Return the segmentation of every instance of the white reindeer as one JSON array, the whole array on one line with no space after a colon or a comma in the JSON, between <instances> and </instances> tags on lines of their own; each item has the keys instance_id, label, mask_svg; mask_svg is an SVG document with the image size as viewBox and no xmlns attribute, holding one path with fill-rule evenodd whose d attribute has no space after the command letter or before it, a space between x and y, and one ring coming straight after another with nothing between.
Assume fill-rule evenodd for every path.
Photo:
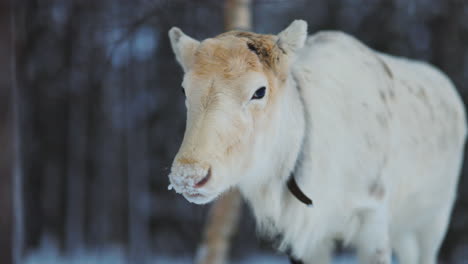
<instances>
[{"instance_id":1,"label":"white reindeer","mask_svg":"<svg viewBox=\"0 0 468 264\"><path fill-rule=\"evenodd\" d=\"M208 203L230 188L237 187L251 206L262 230L271 235L281 234L280 250L289 250L294 257L306 263L329 263L336 240L356 249L361 263L388 264L394 251L401 264L435 264L439 248L445 235L455 197L466 132L464 107L453 85L445 75L428 64L378 53L350 36L339 32L321 32L307 38L307 23L297 20L276 36L234 31L199 42L187 36L177 27L169 31L172 48L185 73L182 85L186 95L187 123L183 142L175 158L169 178L172 186L189 201L199 204ZM313 200L313 208L307 207L308 197Z\"/></svg>"}]
</instances>

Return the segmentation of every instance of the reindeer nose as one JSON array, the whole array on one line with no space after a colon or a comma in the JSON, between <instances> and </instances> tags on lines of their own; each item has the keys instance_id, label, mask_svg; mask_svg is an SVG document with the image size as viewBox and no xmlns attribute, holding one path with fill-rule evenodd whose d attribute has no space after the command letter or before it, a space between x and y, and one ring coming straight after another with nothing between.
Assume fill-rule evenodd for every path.
<instances>
[{"instance_id":1,"label":"reindeer nose","mask_svg":"<svg viewBox=\"0 0 468 264\"><path fill-rule=\"evenodd\" d=\"M211 176L211 167L210 167L207 172L205 176L199 181L195 184L195 188L199 188L203 186L210 180Z\"/></svg>"},{"instance_id":2,"label":"reindeer nose","mask_svg":"<svg viewBox=\"0 0 468 264\"><path fill-rule=\"evenodd\" d=\"M211 178L212 172L212 168L209 164L192 159L184 157L177 159L172 168L170 176L171 184L178 190L189 190L194 191L205 186Z\"/></svg>"}]
</instances>

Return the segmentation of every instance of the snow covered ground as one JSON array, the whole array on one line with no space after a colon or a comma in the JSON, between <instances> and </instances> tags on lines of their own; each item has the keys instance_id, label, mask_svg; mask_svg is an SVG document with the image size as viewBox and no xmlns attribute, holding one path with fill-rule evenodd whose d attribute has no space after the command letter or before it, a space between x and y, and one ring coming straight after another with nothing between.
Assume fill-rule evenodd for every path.
<instances>
[{"instance_id":1,"label":"snow covered ground","mask_svg":"<svg viewBox=\"0 0 468 264\"><path fill-rule=\"evenodd\" d=\"M237 261L230 262L233 264L290 264L289 260L285 257L283 257L272 255L256 255ZM192 261L188 259L184 260L180 259L181 260L176 260L172 258L160 258L156 260L155 259L155 263L160 264L170 264L174 263L181 264L185 264L192 263ZM336 258L333 264L358 264L352 257L347 257L344 256Z\"/></svg>"},{"instance_id":2,"label":"snow covered ground","mask_svg":"<svg viewBox=\"0 0 468 264\"><path fill-rule=\"evenodd\" d=\"M22 264L125 264L132 263L127 260L124 250L120 246L108 247L102 251L92 250L77 251L71 255L65 255L61 254L54 240L45 236L41 242L41 248L28 252ZM289 264L288 258L282 255L266 254L259 254L240 259L231 261L231 264ZM154 255L149 257L149 263L154 264L189 264L193 263L193 258L189 256L179 256L181 257L162 255ZM355 256L349 255L335 257L333 264L358 264ZM468 246L464 247L460 247L460 252L458 252L456 257L457 261L454 263L461 264L468 264ZM396 260L393 264L397 264Z\"/></svg>"},{"instance_id":3,"label":"snow covered ground","mask_svg":"<svg viewBox=\"0 0 468 264\"><path fill-rule=\"evenodd\" d=\"M57 252L47 251L36 251L26 257L24 264L126 264L125 257L121 252L115 251L108 251L104 254L88 253L71 256L60 256ZM234 264L290 264L287 258L282 256L268 255L256 255L239 260L230 262ZM180 257L180 258L165 256L155 256L151 258L150 263L159 264L189 264L193 263L192 258L186 257ZM345 256L337 257L333 263L334 264L358 264L353 257Z\"/></svg>"},{"instance_id":4,"label":"snow covered ground","mask_svg":"<svg viewBox=\"0 0 468 264\"><path fill-rule=\"evenodd\" d=\"M65 255L61 254L53 240L49 239L43 239L41 242L41 247L32 251L25 257L24 264L127 264L125 253L126 252L117 246L107 248L101 251L89 250L78 251L71 255ZM239 260L235 260L230 263L234 264L289 264L288 260L285 256L269 254L271 255L264 254L262 255L255 255ZM159 255L150 256L150 263L159 264L189 264L193 263L193 259L187 256L183 257L179 257ZM341 256L336 258L333 264L357 264L354 257L350 256Z\"/></svg>"},{"instance_id":5,"label":"snow covered ground","mask_svg":"<svg viewBox=\"0 0 468 264\"><path fill-rule=\"evenodd\" d=\"M23 264L126 264L130 263L126 258L124 250L117 246L108 248L101 251L96 251L88 250L76 253L72 255L62 255L54 244L46 243L42 243L41 247L30 252L24 259ZM231 261L231 264L290 264L286 256L270 254L259 254L250 256L246 258ZM149 258L149 263L154 264L189 264L193 263L193 258L188 256L179 257L163 255L154 255ZM355 256L347 255L335 257L333 264L358 264ZM456 256L457 261L452 262L458 264L468 264L468 247L464 247ZM397 260L392 263L397 264Z\"/></svg>"}]
</instances>

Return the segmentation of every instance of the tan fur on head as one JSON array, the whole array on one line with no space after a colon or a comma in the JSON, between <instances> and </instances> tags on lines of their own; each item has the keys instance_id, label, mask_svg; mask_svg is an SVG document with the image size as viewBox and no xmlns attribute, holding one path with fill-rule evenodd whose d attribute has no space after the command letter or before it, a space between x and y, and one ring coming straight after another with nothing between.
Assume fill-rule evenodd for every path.
<instances>
[{"instance_id":1,"label":"tan fur on head","mask_svg":"<svg viewBox=\"0 0 468 264\"><path fill-rule=\"evenodd\" d=\"M220 35L218 38L223 38L227 36L234 36L244 41L247 48L256 55L264 67L277 72L278 68L281 56L285 56L285 52L276 44L277 40L277 37L273 35L265 35L248 32L235 31L231 31Z\"/></svg>"},{"instance_id":2,"label":"tan fur on head","mask_svg":"<svg viewBox=\"0 0 468 264\"><path fill-rule=\"evenodd\" d=\"M198 74L203 75L211 73L215 70L217 72L222 71L226 78L233 78L243 72L248 71L254 71L269 70L276 74L281 74L286 71L292 55L299 49L303 47L307 34L307 23L301 20L296 20L287 28L277 36L238 31L232 31L221 34L212 39L208 39L201 43L184 34L179 28L174 27L169 32L172 47L179 62L186 72L191 69L195 69Z\"/></svg>"},{"instance_id":3,"label":"tan fur on head","mask_svg":"<svg viewBox=\"0 0 468 264\"><path fill-rule=\"evenodd\" d=\"M231 79L236 78L240 75L248 71L263 72L271 72L276 74L285 73L287 69L286 58L285 54L280 47L276 45L276 37L272 35L263 35L247 32L232 31L220 35L215 38L206 40L202 43L194 55L194 65L193 69L195 74L202 76L221 73L224 78Z\"/></svg>"}]
</instances>

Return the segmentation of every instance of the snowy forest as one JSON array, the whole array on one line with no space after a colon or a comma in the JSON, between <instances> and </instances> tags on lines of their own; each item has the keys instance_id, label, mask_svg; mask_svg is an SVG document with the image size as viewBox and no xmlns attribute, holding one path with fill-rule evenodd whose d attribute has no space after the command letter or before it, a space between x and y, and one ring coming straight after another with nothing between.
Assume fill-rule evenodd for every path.
<instances>
[{"instance_id":1,"label":"snowy forest","mask_svg":"<svg viewBox=\"0 0 468 264\"><path fill-rule=\"evenodd\" d=\"M223 205L223 214L235 219L217 219L211 205L194 205L167 189L171 163L183 137L186 114L181 86L183 71L177 63L170 47L167 31L175 25L191 36L200 40L220 34L230 27L226 18L233 7L222 0L0 0L0 173L0 264L110 263L194 263L198 249L213 224L232 226L226 237L226 253L231 263L289 263L286 257L274 251L270 242L256 235L254 220L248 207L235 199ZM244 22L254 32L276 34L295 19L305 19L309 26L309 34L326 29L341 30L353 35L374 49L391 54L427 61L437 66L450 76L464 100L468 100L468 0L253 0L244 2L244 12L249 12L250 20ZM468 263L468 175L465 167L462 173L457 200L449 229L440 254L440 263L455 264ZM349 263L342 258L335 263ZM353 253L341 249L345 256Z\"/></svg>"}]
</instances>

